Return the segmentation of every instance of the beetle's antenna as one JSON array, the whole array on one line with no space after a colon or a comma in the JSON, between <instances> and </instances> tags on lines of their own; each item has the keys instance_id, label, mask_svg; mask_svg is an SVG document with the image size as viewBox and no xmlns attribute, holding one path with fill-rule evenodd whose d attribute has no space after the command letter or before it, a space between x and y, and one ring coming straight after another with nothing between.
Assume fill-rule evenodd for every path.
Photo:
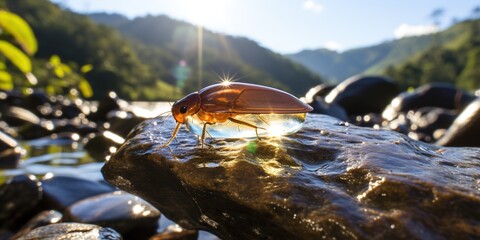
<instances>
[{"instance_id":1,"label":"beetle's antenna","mask_svg":"<svg viewBox=\"0 0 480 240\"><path fill-rule=\"evenodd\" d=\"M163 127L163 126L167 119L168 121L168 117L172 116L171 115L171 113L168 113L162 121L162 122L160 126L160 128Z\"/></svg>"},{"instance_id":2,"label":"beetle's antenna","mask_svg":"<svg viewBox=\"0 0 480 240\"><path fill-rule=\"evenodd\" d=\"M171 111L167 111L162 113L158 115L156 116L159 117L165 114L171 114Z\"/></svg>"},{"instance_id":3,"label":"beetle's antenna","mask_svg":"<svg viewBox=\"0 0 480 240\"><path fill-rule=\"evenodd\" d=\"M177 123L177 124L170 138L167 143L164 144L159 147L159 148L163 148L168 146L173 140L178 132L179 129L181 125L181 123Z\"/></svg>"}]
</instances>

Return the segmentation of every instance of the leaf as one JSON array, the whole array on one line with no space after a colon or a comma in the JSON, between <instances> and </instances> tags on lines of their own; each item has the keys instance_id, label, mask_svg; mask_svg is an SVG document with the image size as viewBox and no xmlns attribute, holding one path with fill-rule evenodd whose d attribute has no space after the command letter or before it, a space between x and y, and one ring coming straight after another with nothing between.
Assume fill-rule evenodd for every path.
<instances>
[{"instance_id":1,"label":"leaf","mask_svg":"<svg viewBox=\"0 0 480 240\"><path fill-rule=\"evenodd\" d=\"M62 67L58 66L56 66L55 68L54 66L54 71L55 75L59 78L63 78L65 74L65 73Z\"/></svg>"},{"instance_id":2,"label":"leaf","mask_svg":"<svg viewBox=\"0 0 480 240\"><path fill-rule=\"evenodd\" d=\"M85 64L87 65L83 65L80 70L81 70L81 72L85 74L86 73L90 72L93 68L94 67L90 64Z\"/></svg>"},{"instance_id":3,"label":"leaf","mask_svg":"<svg viewBox=\"0 0 480 240\"><path fill-rule=\"evenodd\" d=\"M82 78L80 81L79 86L79 88L82 93L82 94L85 98L89 98L93 96L93 92L92 88L90 84L86 79Z\"/></svg>"},{"instance_id":4,"label":"leaf","mask_svg":"<svg viewBox=\"0 0 480 240\"><path fill-rule=\"evenodd\" d=\"M62 69L66 74L70 74L72 71L70 67L71 66L69 66L65 64L61 63L60 66Z\"/></svg>"},{"instance_id":5,"label":"leaf","mask_svg":"<svg viewBox=\"0 0 480 240\"><path fill-rule=\"evenodd\" d=\"M0 71L0 89L5 90L12 90L13 88L13 82L12 77L8 72L4 71Z\"/></svg>"},{"instance_id":6,"label":"leaf","mask_svg":"<svg viewBox=\"0 0 480 240\"><path fill-rule=\"evenodd\" d=\"M9 60L19 69L24 73L26 73L31 72L32 68L32 65L30 60L27 55L26 55L21 51L13 45L6 41L0 40L0 53L2 53Z\"/></svg>"},{"instance_id":7,"label":"leaf","mask_svg":"<svg viewBox=\"0 0 480 240\"><path fill-rule=\"evenodd\" d=\"M49 60L49 62L52 66L56 66L60 64L61 62L61 60L59 56L57 55L52 55Z\"/></svg>"},{"instance_id":8,"label":"leaf","mask_svg":"<svg viewBox=\"0 0 480 240\"><path fill-rule=\"evenodd\" d=\"M27 54L32 55L37 51L37 41L33 32L28 23L23 19L19 16L8 11L0 10L0 27L5 31L11 34L20 45Z\"/></svg>"}]
</instances>

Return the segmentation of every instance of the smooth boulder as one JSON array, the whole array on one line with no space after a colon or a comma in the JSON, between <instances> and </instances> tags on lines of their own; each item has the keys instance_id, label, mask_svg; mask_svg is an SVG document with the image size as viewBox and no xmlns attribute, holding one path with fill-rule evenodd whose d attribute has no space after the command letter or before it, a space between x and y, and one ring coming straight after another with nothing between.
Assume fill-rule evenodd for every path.
<instances>
[{"instance_id":1,"label":"smooth boulder","mask_svg":"<svg viewBox=\"0 0 480 240\"><path fill-rule=\"evenodd\" d=\"M480 238L478 223L480 216L480 191L477 180L480 169L480 148L452 148L435 146L413 140L402 134L391 131L357 127L327 116L310 114L302 130L295 134L283 137L255 139L208 140L205 148L201 148L194 134L181 130L169 148L160 148L170 136L174 123L169 121L160 128L163 119L157 118L145 121L132 131L126 141L101 170L107 181L148 201L170 219L189 229L207 230L224 239L384 239L439 239L446 238L469 239Z\"/></svg>"}]
</instances>

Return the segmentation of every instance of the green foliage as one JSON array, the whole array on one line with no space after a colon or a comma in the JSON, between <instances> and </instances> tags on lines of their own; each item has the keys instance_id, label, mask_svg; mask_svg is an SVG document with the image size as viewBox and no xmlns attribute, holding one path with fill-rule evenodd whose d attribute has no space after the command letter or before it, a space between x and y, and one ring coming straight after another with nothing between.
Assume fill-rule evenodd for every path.
<instances>
[{"instance_id":1,"label":"green foliage","mask_svg":"<svg viewBox=\"0 0 480 240\"><path fill-rule=\"evenodd\" d=\"M48 77L49 80L46 89L49 94L65 94L66 92L74 97L77 97L78 93L76 90L78 88L83 97L87 98L91 98L93 96L93 92L92 88L87 80L79 73L75 71L68 65L62 62L60 57L57 55L52 55L46 65L46 68L51 70L52 74ZM86 68L91 70L92 66Z\"/></svg>"},{"instance_id":2,"label":"green foliage","mask_svg":"<svg viewBox=\"0 0 480 240\"><path fill-rule=\"evenodd\" d=\"M29 55L33 55L37 50L37 42L32 30L26 21L17 15L0 9L0 28L12 35L14 39L18 42L25 52L29 54Z\"/></svg>"},{"instance_id":3,"label":"green foliage","mask_svg":"<svg viewBox=\"0 0 480 240\"><path fill-rule=\"evenodd\" d=\"M32 55L37 51L37 42L29 25L22 18L17 15L4 10L0 10L0 28L3 38L6 34L12 37L11 42L15 42L19 44L27 54ZM32 64L30 58L13 44L5 40L0 40L0 54L10 61L14 66L24 74L31 84L36 84L37 82L35 76L31 73L32 69ZM14 86L13 76L6 68L5 62L0 61L1 64L0 69L0 89L7 90L12 90Z\"/></svg>"},{"instance_id":4,"label":"green foliage","mask_svg":"<svg viewBox=\"0 0 480 240\"><path fill-rule=\"evenodd\" d=\"M31 72L32 68L31 62L27 55L17 48L12 44L6 41L0 40L0 53L13 63L21 72L26 73Z\"/></svg>"}]
</instances>

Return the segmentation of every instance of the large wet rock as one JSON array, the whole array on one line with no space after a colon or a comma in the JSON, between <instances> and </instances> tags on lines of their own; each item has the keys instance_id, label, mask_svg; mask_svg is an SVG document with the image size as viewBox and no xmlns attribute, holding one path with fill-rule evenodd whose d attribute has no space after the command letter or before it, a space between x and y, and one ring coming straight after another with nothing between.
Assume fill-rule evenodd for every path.
<instances>
[{"instance_id":1,"label":"large wet rock","mask_svg":"<svg viewBox=\"0 0 480 240\"><path fill-rule=\"evenodd\" d=\"M107 181L150 202L169 218L186 228L207 230L225 239L320 239L324 238L349 239L470 239L479 238L480 200L479 178L480 168L480 149L439 147L412 140L402 134L390 131L356 127L327 116L310 114L302 130L293 135L280 138L267 138L260 140L221 140L207 141L211 146L202 150L193 134L181 130L170 148L159 148L169 136L173 123L169 122L161 128L162 119L147 120L132 131L127 140L104 166L102 172Z\"/></svg>"}]
</instances>

